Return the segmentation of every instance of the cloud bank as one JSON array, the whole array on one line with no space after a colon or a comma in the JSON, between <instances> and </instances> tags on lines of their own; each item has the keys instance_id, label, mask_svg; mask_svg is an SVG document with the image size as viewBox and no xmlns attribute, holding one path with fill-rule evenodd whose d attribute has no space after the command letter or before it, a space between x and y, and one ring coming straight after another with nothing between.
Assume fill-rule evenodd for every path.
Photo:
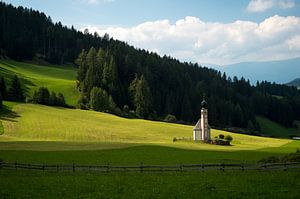
<instances>
[{"instance_id":1,"label":"cloud bank","mask_svg":"<svg viewBox=\"0 0 300 199\"><path fill-rule=\"evenodd\" d=\"M188 16L177 21L173 24L168 20L149 21L133 27L115 27L102 28L95 26L88 26L81 29L88 28L91 33L96 32L100 35L107 33L113 38L125 41L134 46L156 52L161 55L170 55L183 61L189 61L201 63L210 63L222 65L248 61L265 61L286 59L300 57L300 18L293 16L281 17L283 16L274 15L259 23L239 20L231 23L216 23L206 22L196 17Z\"/></svg>"},{"instance_id":2,"label":"cloud bank","mask_svg":"<svg viewBox=\"0 0 300 199\"><path fill-rule=\"evenodd\" d=\"M294 0L251 0L248 5L247 10L250 12L263 12L269 9L273 8L277 8L284 9L292 8L296 5L295 4Z\"/></svg>"}]
</instances>

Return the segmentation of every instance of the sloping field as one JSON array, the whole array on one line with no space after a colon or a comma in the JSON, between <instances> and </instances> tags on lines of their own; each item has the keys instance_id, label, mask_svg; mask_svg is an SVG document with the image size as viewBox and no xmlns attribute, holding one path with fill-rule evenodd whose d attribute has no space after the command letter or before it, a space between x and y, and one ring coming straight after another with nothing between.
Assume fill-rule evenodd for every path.
<instances>
[{"instance_id":1,"label":"sloping field","mask_svg":"<svg viewBox=\"0 0 300 199\"><path fill-rule=\"evenodd\" d=\"M79 93L76 88L76 84L75 80L77 71L76 68L69 66L43 65L39 65L27 63L8 60L0 60L0 76L3 76L8 84L10 84L10 81L15 73L21 80L23 86L26 91L27 96L32 96L32 93L40 87L43 86L47 87L51 91L59 92L63 93L67 103L71 105L75 105L79 97Z\"/></svg>"},{"instance_id":2,"label":"sloping field","mask_svg":"<svg viewBox=\"0 0 300 199\"><path fill-rule=\"evenodd\" d=\"M270 135L271 136L288 138L292 135L296 136L300 136L300 122L298 121L296 121L297 128L287 128L268 119L264 117L258 116L260 117L256 117L256 118L260 125L262 134Z\"/></svg>"},{"instance_id":3,"label":"sloping field","mask_svg":"<svg viewBox=\"0 0 300 199\"><path fill-rule=\"evenodd\" d=\"M196 143L191 140L192 136L192 126L175 124L137 119L128 119L115 116L110 114L98 112L75 109L69 109L30 104L18 104L14 105L9 102L4 102L7 107L12 106L12 113L1 117L4 133L0 138L1 141L35 141L80 142L91 142L116 143L126 144L151 145L157 145L168 146L186 149L224 150L228 151L239 150L254 150L258 149L279 147L294 141L286 139L281 139L267 138L237 134L212 129L212 137L222 134L226 135L230 134L233 138L232 146L219 146L202 143L203 142ZM182 138L186 140L173 142L173 137Z\"/></svg>"}]
</instances>

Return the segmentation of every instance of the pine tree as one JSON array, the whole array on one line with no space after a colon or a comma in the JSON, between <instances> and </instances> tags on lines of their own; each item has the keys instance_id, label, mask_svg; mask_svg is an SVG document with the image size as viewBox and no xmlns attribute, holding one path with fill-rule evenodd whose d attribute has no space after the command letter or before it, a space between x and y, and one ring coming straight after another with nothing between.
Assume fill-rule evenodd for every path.
<instances>
[{"instance_id":1,"label":"pine tree","mask_svg":"<svg viewBox=\"0 0 300 199\"><path fill-rule=\"evenodd\" d=\"M103 73L104 65L106 61L106 53L107 55L106 51L105 51L101 48L100 48L97 53L96 62L97 70L96 68L97 73L97 77L98 77L100 81L101 79L101 83L102 85Z\"/></svg>"},{"instance_id":2,"label":"pine tree","mask_svg":"<svg viewBox=\"0 0 300 199\"><path fill-rule=\"evenodd\" d=\"M25 101L25 97L23 89L22 89L20 81L18 77L16 76L18 75L14 75L13 79L12 80L11 86L8 91L9 97L12 101Z\"/></svg>"},{"instance_id":3,"label":"pine tree","mask_svg":"<svg viewBox=\"0 0 300 199\"><path fill-rule=\"evenodd\" d=\"M54 105L58 105L58 100L55 92L53 91L52 91L49 98L49 105L56 106Z\"/></svg>"},{"instance_id":4,"label":"pine tree","mask_svg":"<svg viewBox=\"0 0 300 199\"><path fill-rule=\"evenodd\" d=\"M44 87L40 87L37 93L37 103L41 104L48 105L49 103L50 94L48 88Z\"/></svg>"},{"instance_id":5,"label":"pine tree","mask_svg":"<svg viewBox=\"0 0 300 199\"><path fill-rule=\"evenodd\" d=\"M78 66L77 79L79 82L82 82L85 78L88 66L87 68L87 59L86 61L87 54L85 50L83 49L80 54L79 53L77 60L76 58L75 62Z\"/></svg>"},{"instance_id":6,"label":"pine tree","mask_svg":"<svg viewBox=\"0 0 300 199\"><path fill-rule=\"evenodd\" d=\"M57 96L57 105L62 106L66 106L65 99L62 93L59 92Z\"/></svg>"},{"instance_id":7,"label":"pine tree","mask_svg":"<svg viewBox=\"0 0 300 199\"><path fill-rule=\"evenodd\" d=\"M86 58L87 62L88 69L87 70L86 76L84 82L84 92L90 93L91 89L95 86L99 86L100 85L100 81L99 77L97 77L97 58L96 60L97 56L96 50L93 46L89 51Z\"/></svg>"},{"instance_id":8,"label":"pine tree","mask_svg":"<svg viewBox=\"0 0 300 199\"><path fill-rule=\"evenodd\" d=\"M108 89L109 93L113 93L117 88L117 82L118 76L117 67L113 56L111 56L109 62L107 62L104 64L103 73L103 79L102 81L104 86Z\"/></svg>"},{"instance_id":9,"label":"pine tree","mask_svg":"<svg viewBox=\"0 0 300 199\"><path fill-rule=\"evenodd\" d=\"M6 99L7 95L6 85L5 82L4 77L1 77L0 82L0 93L2 97L2 99Z\"/></svg>"},{"instance_id":10,"label":"pine tree","mask_svg":"<svg viewBox=\"0 0 300 199\"><path fill-rule=\"evenodd\" d=\"M108 95L106 91L98 87L93 87L90 94L90 99L89 103L91 108L96 111L105 111L109 109L108 99Z\"/></svg>"},{"instance_id":11,"label":"pine tree","mask_svg":"<svg viewBox=\"0 0 300 199\"><path fill-rule=\"evenodd\" d=\"M134 98L134 103L136 108L136 112L138 116L144 118L148 116L151 112L152 104L152 95L150 89L146 80L142 74L141 79L137 81Z\"/></svg>"}]
</instances>

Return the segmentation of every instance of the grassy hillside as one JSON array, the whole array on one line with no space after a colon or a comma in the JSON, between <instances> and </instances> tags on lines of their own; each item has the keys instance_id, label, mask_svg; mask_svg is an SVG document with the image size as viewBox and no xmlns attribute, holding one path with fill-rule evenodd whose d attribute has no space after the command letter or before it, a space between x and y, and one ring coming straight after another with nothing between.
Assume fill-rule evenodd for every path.
<instances>
[{"instance_id":1,"label":"grassy hillside","mask_svg":"<svg viewBox=\"0 0 300 199\"><path fill-rule=\"evenodd\" d=\"M137 144L155 144L190 149L227 150L251 150L269 147L279 147L292 141L289 140L275 139L251 136L231 133L212 129L212 137L222 134L230 134L233 138L232 147L218 146L200 143L195 143L192 141L181 141L173 142L173 137L177 137L192 138L192 126L150 121L137 119L127 119L104 113L98 112L75 109L68 109L29 104L19 104L12 107L13 114L1 118L4 129L4 133L0 138L1 140L20 141L18 140L29 141L59 141L92 142L132 143ZM10 102L5 102L5 106L12 106Z\"/></svg>"},{"instance_id":2,"label":"grassy hillside","mask_svg":"<svg viewBox=\"0 0 300 199\"><path fill-rule=\"evenodd\" d=\"M79 97L79 93L76 88L76 84L75 81L77 72L75 68L70 66L43 65L39 65L27 63L8 60L0 60L0 76L3 76L8 84L9 84L12 77L15 74L19 76L28 96L32 96L32 94L38 87L42 86L46 86L51 91L60 92L64 94L67 103L71 105L75 105Z\"/></svg>"},{"instance_id":3,"label":"grassy hillside","mask_svg":"<svg viewBox=\"0 0 300 199\"><path fill-rule=\"evenodd\" d=\"M298 127L296 128L287 128L276 123L264 117L259 116L259 117L256 118L260 125L262 134L270 135L271 136L280 137L289 138L290 135L296 135L300 136L300 122L298 121L296 121L296 123Z\"/></svg>"}]
</instances>

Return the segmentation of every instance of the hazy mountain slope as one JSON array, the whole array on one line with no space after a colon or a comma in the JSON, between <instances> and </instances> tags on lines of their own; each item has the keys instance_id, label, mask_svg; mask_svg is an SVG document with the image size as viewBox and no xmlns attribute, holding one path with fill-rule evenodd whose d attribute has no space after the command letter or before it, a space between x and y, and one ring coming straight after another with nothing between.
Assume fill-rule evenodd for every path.
<instances>
[{"instance_id":1,"label":"hazy mountain slope","mask_svg":"<svg viewBox=\"0 0 300 199\"><path fill-rule=\"evenodd\" d=\"M293 86L300 87L300 78L297 78L293 80L286 84L286 85L291 86Z\"/></svg>"},{"instance_id":2,"label":"hazy mountain slope","mask_svg":"<svg viewBox=\"0 0 300 199\"><path fill-rule=\"evenodd\" d=\"M246 62L240 63L224 66L211 66L214 68L223 72L232 77L235 76L239 77L239 78L243 76L247 79L249 79L251 83L256 83L256 81L263 81L265 80L282 84L289 82L294 79L300 77L300 58L296 58L294 59L284 60L280 61L260 62Z\"/></svg>"}]
</instances>

